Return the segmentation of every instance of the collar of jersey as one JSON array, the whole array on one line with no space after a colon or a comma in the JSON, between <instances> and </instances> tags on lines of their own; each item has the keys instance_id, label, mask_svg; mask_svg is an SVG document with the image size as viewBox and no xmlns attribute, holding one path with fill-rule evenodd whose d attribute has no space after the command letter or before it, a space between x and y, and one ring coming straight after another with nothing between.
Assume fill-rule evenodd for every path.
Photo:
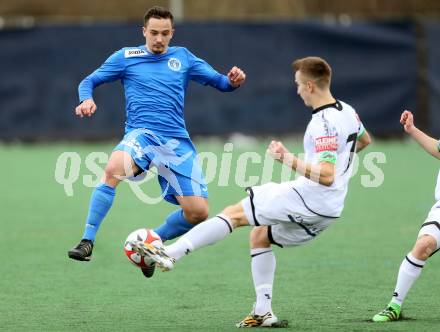
<instances>
[{"instance_id":1,"label":"collar of jersey","mask_svg":"<svg viewBox=\"0 0 440 332\"><path fill-rule=\"evenodd\" d=\"M145 45L141 45L140 48L146 51L148 54L149 55L157 57L165 56L169 54L170 50L170 47L168 47L166 53L160 54L156 54L150 51Z\"/></svg>"},{"instance_id":2,"label":"collar of jersey","mask_svg":"<svg viewBox=\"0 0 440 332\"><path fill-rule=\"evenodd\" d=\"M340 102L337 99L334 103L326 104L321 106L317 108L312 111L312 114L316 114L318 112L327 108L334 108L340 111L342 110L342 106Z\"/></svg>"}]
</instances>

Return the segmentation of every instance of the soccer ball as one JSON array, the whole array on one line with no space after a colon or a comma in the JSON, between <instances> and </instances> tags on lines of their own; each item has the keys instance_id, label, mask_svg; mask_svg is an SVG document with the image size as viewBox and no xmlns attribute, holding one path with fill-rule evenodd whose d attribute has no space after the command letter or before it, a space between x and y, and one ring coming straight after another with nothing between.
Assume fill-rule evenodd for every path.
<instances>
[{"instance_id":1,"label":"soccer ball","mask_svg":"<svg viewBox=\"0 0 440 332\"><path fill-rule=\"evenodd\" d=\"M140 268L144 268L148 266L154 265L154 261L147 257L143 257L133 250L130 241L143 241L144 243L148 243L158 248L163 246L160 236L150 229L144 228L135 231L129 234L125 242L124 249L125 254L131 263Z\"/></svg>"}]
</instances>

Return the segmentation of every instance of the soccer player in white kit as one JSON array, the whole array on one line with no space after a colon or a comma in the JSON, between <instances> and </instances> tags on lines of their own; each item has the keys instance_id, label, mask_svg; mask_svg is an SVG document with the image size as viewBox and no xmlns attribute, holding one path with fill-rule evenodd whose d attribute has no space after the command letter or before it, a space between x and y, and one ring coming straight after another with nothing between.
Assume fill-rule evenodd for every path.
<instances>
[{"instance_id":1,"label":"soccer player in white kit","mask_svg":"<svg viewBox=\"0 0 440 332\"><path fill-rule=\"evenodd\" d=\"M288 322L279 320L272 312L272 291L276 265L274 253L271 248L272 244L282 247L301 245L313 239L341 216L352 170L353 155L370 143L370 137L353 108L349 105L334 98L330 91L331 69L326 61L318 57L305 57L292 63L298 95L302 98L306 106L312 107L312 118L305 133L304 140L305 160L301 160L287 150L280 141L272 141L266 151L275 159L289 166L301 176L295 180L279 184L273 182L247 189L249 196L237 204L225 208L222 213L196 226L174 243L161 249L146 247L142 242L136 243L140 254L155 259L158 267L167 270L173 268L175 262L187 254L202 247L213 244L223 239L236 228L242 226L254 226L250 234L253 280L256 292L256 302L251 313L238 323L236 327L286 326Z\"/></svg>"},{"instance_id":2,"label":"soccer player in white kit","mask_svg":"<svg viewBox=\"0 0 440 332\"><path fill-rule=\"evenodd\" d=\"M378 322L383 322L399 320L401 317L401 310L402 304L409 290L420 275L425 264L428 258L440 249L440 174L439 172L435 193L436 202L431 209L418 234L416 242L411 252L407 254L401 263L394 292L391 301L384 310L373 317L373 321ZM418 142L420 146L430 154L440 160L440 141L437 140L427 135L415 126L413 114L409 111L403 111L400 121L406 131L412 138Z\"/></svg>"}]
</instances>

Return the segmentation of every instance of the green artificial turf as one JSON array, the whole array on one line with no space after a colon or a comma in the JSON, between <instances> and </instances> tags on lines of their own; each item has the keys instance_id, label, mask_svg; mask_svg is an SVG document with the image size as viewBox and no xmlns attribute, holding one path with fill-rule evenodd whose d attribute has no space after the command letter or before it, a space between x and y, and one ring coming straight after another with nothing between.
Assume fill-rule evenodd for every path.
<instances>
[{"instance_id":1,"label":"green artificial turf","mask_svg":"<svg viewBox=\"0 0 440 332\"><path fill-rule=\"evenodd\" d=\"M67 259L67 250L76 244L82 235L91 189L83 184L83 176L95 174L86 167L85 159L91 151L111 152L112 144L95 145L58 143L53 145L0 145L0 168L2 176L0 196L0 271L0 330L15 331L233 331L235 323L248 314L254 301L254 291L251 276L248 243L249 228L239 229L222 242L194 253L180 260L172 272L158 273L151 279L146 279L123 255L123 244L126 236L136 228L157 226L175 207L167 203L148 205L139 199L127 183L120 184L114 204L99 233L91 263L78 262ZM376 164L384 173L384 182L380 187L367 188L361 184L374 176L363 165L365 153L361 154L359 171L351 183L342 218L315 240L305 246L287 249L275 248L277 267L274 289L273 309L278 317L289 320L291 331L434 331L440 323L438 279L440 264L436 255L427 263L422 275L409 294L403 308L404 321L376 325L370 321L373 315L384 308L390 299L401 260L410 251L420 226L434 201L433 194L439 163L412 142L388 141L374 143L366 152L378 151L386 155L386 164ZM211 216L229 204L236 203L245 195L235 179L237 159L244 150L264 153L266 142L260 141L256 144L233 148L229 186L218 179L225 172L219 170L209 185ZM56 161L62 152L78 152L81 162L77 181L72 186L72 196L67 196L63 186L56 181ZM196 141L199 152L211 152L218 157L218 169L224 149L223 142ZM262 164L250 162L245 176L261 176ZM152 196L159 194L157 181L153 179L143 189ZM295 151L301 151L300 141L288 140L287 145ZM277 165L273 175L273 180L280 180L280 169Z\"/></svg>"}]
</instances>

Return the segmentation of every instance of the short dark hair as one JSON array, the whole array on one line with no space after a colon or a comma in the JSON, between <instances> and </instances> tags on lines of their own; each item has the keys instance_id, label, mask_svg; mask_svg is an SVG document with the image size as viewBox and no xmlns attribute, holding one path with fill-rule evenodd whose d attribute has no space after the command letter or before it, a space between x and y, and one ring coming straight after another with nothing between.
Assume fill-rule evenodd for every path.
<instances>
[{"instance_id":1,"label":"short dark hair","mask_svg":"<svg viewBox=\"0 0 440 332\"><path fill-rule=\"evenodd\" d=\"M144 26L147 26L148 22L150 18L165 19L170 19L171 21L172 27L174 23L174 18L172 14L168 9L158 6L154 6L151 8L145 13L144 18Z\"/></svg>"},{"instance_id":2,"label":"short dark hair","mask_svg":"<svg viewBox=\"0 0 440 332\"><path fill-rule=\"evenodd\" d=\"M310 56L293 61L292 66L294 72L299 71L304 75L315 81L319 88L328 88L330 85L332 73L332 70L329 64L323 59L319 57Z\"/></svg>"}]
</instances>

